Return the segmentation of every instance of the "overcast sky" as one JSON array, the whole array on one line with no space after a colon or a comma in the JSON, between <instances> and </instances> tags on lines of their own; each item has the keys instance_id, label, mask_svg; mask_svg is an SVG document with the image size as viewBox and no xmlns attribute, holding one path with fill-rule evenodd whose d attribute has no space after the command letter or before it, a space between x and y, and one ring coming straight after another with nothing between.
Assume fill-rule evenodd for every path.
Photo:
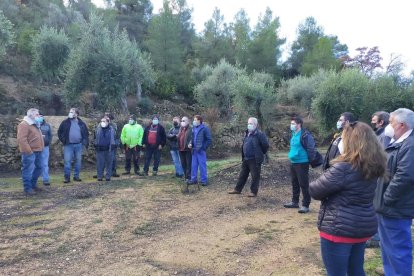
<instances>
[{"instance_id":1,"label":"overcast sky","mask_svg":"<svg viewBox=\"0 0 414 276\"><path fill-rule=\"evenodd\" d=\"M260 14L264 14L267 6L273 11L273 15L279 17L281 25L280 32L282 36L287 38L287 43L284 48L288 51L290 45L296 38L296 30L300 22L303 22L306 17L313 16L319 25L323 27L325 34L338 36L341 43L347 44L351 55L355 54L354 49L365 46L370 47L378 46L382 57L384 66L389 62L391 54L402 54L402 60L407 64L406 73L414 69L414 40L412 28L414 27L414 1L410 0L383 1L371 0L351 0L345 1L329 0L200 0L187 0L188 6L193 8L193 19L197 32L201 32L204 28L204 23L211 18L214 8L218 6L226 22L232 22L235 14L241 9L245 9L250 19L252 28ZM157 13L162 6L162 0L152 0L154 8L153 13ZM92 0L97 4L103 0Z\"/></svg>"}]
</instances>

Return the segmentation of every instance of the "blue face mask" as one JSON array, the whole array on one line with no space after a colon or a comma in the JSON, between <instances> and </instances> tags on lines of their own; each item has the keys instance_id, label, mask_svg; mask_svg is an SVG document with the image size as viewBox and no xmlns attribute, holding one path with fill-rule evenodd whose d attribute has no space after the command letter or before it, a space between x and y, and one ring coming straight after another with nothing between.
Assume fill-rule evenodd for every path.
<instances>
[{"instance_id":1,"label":"blue face mask","mask_svg":"<svg viewBox=\"0 0 414 276\"><path fill-rule=\"evenodd\" d=\"M153 119L152 122L153 125L158 125L159 121L158 119Z\"/></svg>"},{"instance_id":2,"label":"blue face mask","mask_svg":"<svg viewBox=\"0 0 414 276\"><path fill-rule=\"evenodd\" d=\"M292 131L296 131L297 129L297 125L293 124L290 125L290 130Z\"/></svg>"},{"instance_id":3,"label":"blue face mask","mask_svg":"<svg viewBox=\"0 0 414 276\"><path fill-rule=\"evenodd\" d=\"M133 125L135 121L131 119L129 121L130 126L131 125Z\"/></svg>"},{"instance_id":4,"label":"blue face mask","mask_svg":"<svg viewBox=\"0 0 414 276\"><path fill-rule=\"evenodd\" d=\"M341 121L337 121L337 122L336 126L338 130L342 129L342 122Z\"/></svg>"},{"instance_id":5,"label":"blue face mask","mask_svg":"<svg viewBox=\"0 0 414 276\"><path fill-rule=\"evenodd\" d=\"M199 122L196 120L193 121L193 126L195 127L199 126Z\"/></svg>"},{"instance_id":6,"label":"blue face mask","mask_svg":"<svg viewBox=\"0 0 414 276\"><path fill-rule=\"evenodd\" d=\"M37 124L42 124L44 120L43 117L37 117L36 116L35 121Z\"/></svg>"},{"instance_id":7,"label":"blue face mask","mask_svg":"<svg viewBox=\"0 0 414 276\"><path fill-rule=\"evenodd\" d=\"M253 124L249 124L248 123L247 128L249 132L253 132L255 130L255 126Z\"/></svg>"}]
</instances>

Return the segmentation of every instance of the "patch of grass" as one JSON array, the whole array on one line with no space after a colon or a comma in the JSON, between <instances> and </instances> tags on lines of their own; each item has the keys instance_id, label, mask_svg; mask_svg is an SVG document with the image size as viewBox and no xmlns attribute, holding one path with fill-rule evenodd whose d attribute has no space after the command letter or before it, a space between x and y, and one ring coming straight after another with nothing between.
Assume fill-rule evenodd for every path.
<instances>
[{"instance_id":1,"label":"patch of grass","mask_svg":"<svg viewBox=\"0 0 414 276\"><path fill-rule=\"evenodd\" d=\"M259 233L265 231L265 229L257 227L250 225L249 225L244 228L245 234L249 235Z\"/></svg>"},{"instance_id":2,"label":"patch of grass","mask_svg":"<svg viewBox=\"0 0 414 276\"><path fill-rule=\"evenodd\" d=\"M155 231L156 227L154 222L148 222L144 224L137 227L133 230L133 234L137 235L138 236L147 236L151 234L151 233Z\"/></svg>"},{"instance_id":3,"label":"patch of grass","mask_svg":"<svg viewBox=\"0 0 414 276\"><path fill-rule=\"evenodd\" d=\"M92 223L97 224L98 224L103 222L103 219L101 218L96 218L92 220Z\"/></svg>"},{"instance_id":4,"label":"patch of grass","mask_svg":"<svg viewBox=\"0 0 414 276\"><path fill-rule=\"evenodd\" d=\"M379 267L382 267L382 262L380 249L378 248L374 249L373 250L373 254L370 256L365 258L364 267L364 269L366 273L368 276L371 275L373 276L378 274L375 273L375 269Z\"/></svg>"}]
</instances>

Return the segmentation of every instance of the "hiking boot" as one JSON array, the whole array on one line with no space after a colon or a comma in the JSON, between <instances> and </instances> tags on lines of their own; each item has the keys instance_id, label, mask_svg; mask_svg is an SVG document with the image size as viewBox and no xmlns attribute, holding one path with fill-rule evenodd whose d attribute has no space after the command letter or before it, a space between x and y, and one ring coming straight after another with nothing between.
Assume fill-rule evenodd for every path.
<instances>
[{"instance_id":1,"label":"hiking boot","mask_svg":"<svg viewBox=\"0 0 414 276\"><path fill-rule=\"evenodd\" d=\"M157 176L158 172L157 171L153 171L153 175L152 173L153 176Z\"/></svg>"},{"instance_id":2,"label":"hiking boot","mask_svg":"<svg viewBox=\"0 0 414 276\"><path fill-rule=\"evenodd\" d=\"M303 213L301 214L307 213L311 210L307 207L303 206L298 210L298 213Z\"/></svg>"},{"instance_id":3,"label":"hiking boot","mask_svg":"<svg viewBox=\"0 0 414 276\"><path fill-rule=\"evenodd\" d=\"M285 208L299 208L299 204L298 203L290 202L283 205Z\"/></svg>"},{"instance_id":4,"label":"hiking boot","mask_svg":"<svg viewBox=\"0 0 414 276\"><path fill-rule=\"evenodd\" d=\"M79 177L75 177L72 179L76 182L81 182L82 181Z\"/></svg>"},{"instance_id":5,"label":"hiking boot","mask_svg":"<svg viewBox=\"0 0 414 276\"><path fill-rule=\"evenodd\" d=\"M112 174L112 177L120 177L120 175L115 172Z\"/></svg>"},{"instance_id":6,"label":"hiking boot","mask_svg":"<svg viewBox=\"0 0 414 276\"><path fill-rule=\"evenodd\" d=\"M234 190L228 192L228 194L241 194L241 192L234 189Z\"/></svg>"},{"instance_id":7,"label":"hiking boot","mask_svg":"<svg viewBox=\"0 0 414 276\"><path fill-rule=\"evenodd\" d=\"M64 183L70 183L70 179L69 178L65 178L64 181Z\"/></svg>"}]
</instances>

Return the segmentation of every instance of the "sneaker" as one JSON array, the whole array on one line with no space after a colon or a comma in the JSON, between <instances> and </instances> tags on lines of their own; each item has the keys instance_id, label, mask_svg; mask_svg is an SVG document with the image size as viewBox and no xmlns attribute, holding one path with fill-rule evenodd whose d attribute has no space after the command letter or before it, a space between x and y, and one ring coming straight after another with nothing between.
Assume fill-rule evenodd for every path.
<instances>
[{"instance_id":1,"label":"sneaker","mask_svg":"<svg viewBox=\"0 0 414 276\"><path fill-rule=\"evenodd\" d=\"M127 171L123 173L121 174L123 175L129 175L130 173L131 172Z\"/></svg>"},{"instance_id":2,"label":"sneaker","mask_svg":"<svg viewBox=\"0 0 414 276\"><path fill-rule=\"evenodd\" d=\"M72 179L76 182L81 182L82 181L79 177L75 177Z\"/></svg>"},{"instance_id":3,"label":"sneaker","mask_svg":"<svg viewBox=\"0 0 414 276\"><path fill-rule=\"evenodd\" d=\"M303 206L298 210L298 213L303 213L301 214L307 213L311 210L307 207Z\"/></svg>"},{"instance_id":4,"label":"sneaker","mask_svg":"<svg viewBox=\"0 0 414 276\"><path fill-rule=\"evenodd\" d=\"M153 176L157 176L158 172L157 171L153 171Z\"/></svg>"},{"instance_id":5,"label":"sneaker","mask_svg":"<svg viewBox=\"0 0 414 276\"><path fill-rule=\"evenodd\" d=\"M234 189L234 190L228 192L228 194L241 194L241 192Z\"/></svg>"},{"instance_id":6,"label":"sneaker","mask_svg":"<svg viewBox=\"0 0 414 276\"><path fill-rule=\"evenodd\" d=\"M120 177L120 175L115 172L112 174L112 177Z\"/></svg>"},{"instance_id":7,"label":"sneaker","mask_svg":"<svg viewBox=\"0 0 414 276\"><path fill-rule=\"evenodd\" d=\"M283 205L285 208L299 208L299 204L298 203L290 202Z\"/></svg>"},{"instance_id":8,"label":"sneaker","mask_svg":"<svg viewBox=\"0 0 414 276\"><path fill-rule=\"evenodd\" d=\"M251 192L248 194L248 197L255 197L258 195Z\"/></svg>"}]
</instances>

